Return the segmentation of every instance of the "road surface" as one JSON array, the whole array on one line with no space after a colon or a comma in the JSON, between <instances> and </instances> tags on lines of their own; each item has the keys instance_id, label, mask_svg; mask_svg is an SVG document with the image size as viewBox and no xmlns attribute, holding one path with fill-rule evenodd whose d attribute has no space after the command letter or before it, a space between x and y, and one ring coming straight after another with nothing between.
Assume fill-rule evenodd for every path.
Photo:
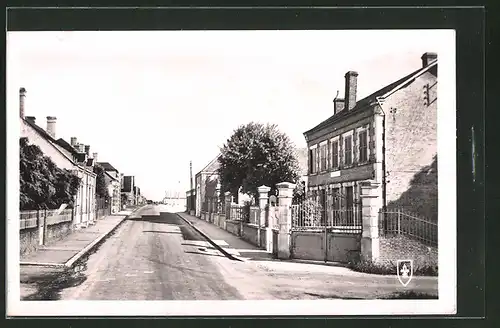
<instances>
[{"instance_id":1,"label":"road surface","mask_svg":"<svg viewBox=\"0 0 500 328\"><path fill-rule=\"evenodd\" d=\"M361 274L339 267L268 260L249 261L243 262L231 260L210 247L206 240L176 214L170 213L165 205L148 205L127 220L100 246L69 273L53 273L53 278L46 278L50 283L30 299L93 300L286 300L309 299L369 299L390 297L409 290L401 286L396 277ZM414 277L411 290L428 295L437 296L437 279L428 277Z\"/></svg>"}]
</instances>

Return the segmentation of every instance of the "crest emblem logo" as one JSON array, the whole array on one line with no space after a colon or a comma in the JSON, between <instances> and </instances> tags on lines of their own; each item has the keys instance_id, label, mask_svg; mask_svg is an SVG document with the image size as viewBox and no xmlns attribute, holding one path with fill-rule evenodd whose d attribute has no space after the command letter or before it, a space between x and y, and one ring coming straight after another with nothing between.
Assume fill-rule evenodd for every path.
<instances>
[{"instance_id":1,"label":"crest emblem logo","mask_svg":"<svg viewBox=\"0 0 500 328\"><path fill-rule=\"evenodd\" d=\"M397 277L400 283L405 287L409 284L412 278L413 274L413 260L398 260L397 263Z\"/></svg>"}]
</instances>

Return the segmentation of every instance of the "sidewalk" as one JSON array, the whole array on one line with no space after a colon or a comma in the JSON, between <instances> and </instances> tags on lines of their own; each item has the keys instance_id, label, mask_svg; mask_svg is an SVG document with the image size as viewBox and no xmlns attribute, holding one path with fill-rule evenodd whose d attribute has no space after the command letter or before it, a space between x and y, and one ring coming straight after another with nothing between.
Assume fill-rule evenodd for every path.
<instances>
[{"instance_id":1,"label":"sidewalk","mask_svg":"<svg viewBox=\"0 0 500 328\"><path fill-rule=\"evenodd\" d=\"M182 212L177 214L187 221L191 223L195 229L200 230L201 233L204 234L216 244L232 255L244 260L269 260L273 259L273 255L265 250L258 247L222 229L215 225L185 213Z\"/></svg>"},{"instance_id":2,"label":"sidewalk","mask_svg":"<svg viewBox=\"0 0 500 328\"><path fill-rule=\"evenodd\" d=\"M34 252L21 256L20 261L20 266L24 265L54 267L70 267L82 256L109 234L129 215L136 210L125 210L115 214L109 215L99 220L93 225L74 232L64 238L46 246L42 246Z\"/></svg>"}]
</instances>

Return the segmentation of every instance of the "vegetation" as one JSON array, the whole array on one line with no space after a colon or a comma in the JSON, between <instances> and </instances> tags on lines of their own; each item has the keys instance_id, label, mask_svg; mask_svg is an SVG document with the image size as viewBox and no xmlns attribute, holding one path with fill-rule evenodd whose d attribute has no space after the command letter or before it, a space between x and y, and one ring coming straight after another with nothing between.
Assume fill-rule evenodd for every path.
<instances>
[{"instance_id":1,"label":"vegetation","mask_svg":"<svg viewBox=\"0 0 500 328\"><path fill-rule=\"evenodd\" d=\"M98 198L104 199L109 201L110 195L109 197L108 188L109 183L106 181L104 168L100 165L96 163L93 170L96 175L96 194Z\"/></svg>"},{"instance_id":2,"label":"vegetation","mask_svg":"<svg viewBox=\"0 0 500 328\"><path fill-rule=\"evenodd\" d=\"M374 274L387 275L397 275L397 264L391 261L377 263L370 261L351 261L348 265L349 268L355 271L366 273ZM413 272L413 276L438 276L438 266L434 264L428 263L421 263L423 264L418 264L414 267Z\"/></svg>"},{"instance_id":3,"label":"vegetation","mask_svg":"<svg viewBox=\"0 0 500 328\"><path fill-rule=\"evenodd\" d=\"M258 200L258 186L265 185L271 187L271 195L276 193L275 184L286 181L296 183L299 177L299 167L295 152L295 147L286 134L280 132L276 125L251 122L251 123L239 126L221 149L221 155L219 159L220 166L218 171L221 181L221 194L228 191L236 196L241 185L242 192L250 195Z\"/></svg>"},{"instance_id":4,"label":"vegetation","mask_svg":"<svg viewBox=\"0 0 500 328\"><path fill-rule=\"evenodd\" d=\"M45 156L38 146L29 144L27 138L20 138L20 210L50 209L58 208L63 204L68 204L71 208L74 203L74 198L77 193L80 183L80 178L69 170L59 168L55 164L49 157Z\"/></svg>"}]
</instances>

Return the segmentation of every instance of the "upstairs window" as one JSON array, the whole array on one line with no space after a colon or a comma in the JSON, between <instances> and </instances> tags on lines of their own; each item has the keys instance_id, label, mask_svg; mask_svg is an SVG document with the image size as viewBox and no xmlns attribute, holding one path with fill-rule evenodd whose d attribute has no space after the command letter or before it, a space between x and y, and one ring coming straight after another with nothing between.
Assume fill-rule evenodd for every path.
<instances>
[{"instance_id":1,"label":"upstairs window","mask_svg":"<svg viewBox=\"0 0 500 328\"><path fill-rule=\"evenodd\" d=\"M347 135L344 139L344 165L347 166L353 165L352 164L352 135L348 136Z\"/></svg>"},{"instance_id":2,"label":"upstairs window","mask_svg":"<svg viewBox=\"0 0 500 328\"><path fill-rule=\"evenodd\" d=\"M364 130L359 133L359 161L360 163L364 163L367 162L368 158L368 147L367 136L367 132L368 131Z\"/></svg>"},{"instance_id":3,"label":"upstairs window","mask_svg":"<svg viewBox=\"0 0 500 328\"><path fill-rule=\"evenodd\" d=\"M327 156L327 145L325 144L320 146L320 171L322 171L326 170Z\"/></svg>"},{"instance_id":4,"label":"upstairs window","mask_svg":"<svg viewBox=\"0 0 500 328\"><path fill-rule=\"evenodd\" d=\"M337 140L335 141L333 141L331 145L332 148L331 149L332 159L331 157L332 168L335 170L339 168L339 141Z\"/></svg>"}]
</instances>

